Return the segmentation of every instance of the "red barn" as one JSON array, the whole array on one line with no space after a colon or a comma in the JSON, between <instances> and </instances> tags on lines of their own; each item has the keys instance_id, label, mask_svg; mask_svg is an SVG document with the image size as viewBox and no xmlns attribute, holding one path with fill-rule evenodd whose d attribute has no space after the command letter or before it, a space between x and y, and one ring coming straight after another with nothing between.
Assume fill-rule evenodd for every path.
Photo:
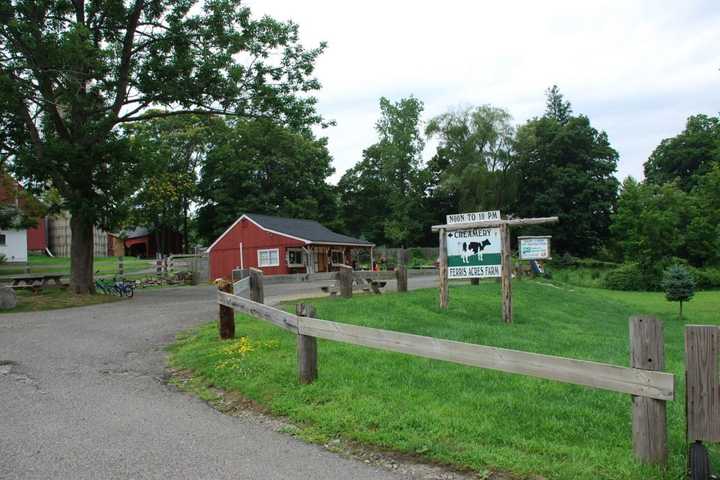
<instances>
[{"instance_id":1,"label":"red barn","mask_svg":"<svg viewBox=\"0 0 720 480\"><path fill-rule=\"evenodd\" d=\"M211 278L232 278L233 269L254 267L262 269L265 275L296 273L311 273L333 271L333 265L342 264L351 265L351 251L359 249L369 250L374 246L372 243L333 232L314 220L294 219L255 214L244 214L237 220L208 248Z\"/></svg>"},{"instance_id":2,"label":"red barn","mask_svg":"<svg viewBox=\"0 0 720 480\"><path fill-rule=\"evenodd\" d=\"M47 222L47 217L38 219L37 227L28 228L27 233L27 245L28 251L40 251L45 252L48 247Z\"/></svg>"}]
</instances>

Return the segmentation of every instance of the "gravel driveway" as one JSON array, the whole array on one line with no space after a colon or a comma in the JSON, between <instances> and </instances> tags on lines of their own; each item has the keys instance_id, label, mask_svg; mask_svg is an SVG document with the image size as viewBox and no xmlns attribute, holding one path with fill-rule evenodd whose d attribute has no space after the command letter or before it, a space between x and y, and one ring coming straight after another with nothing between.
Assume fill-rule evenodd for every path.
<instances>
[{"instance_id":1,"label":"gravel driveway","mask_svg":"<svg viewBox=\"0 0 720 480\"><path fill-rule=\"evenodd\" d=\"M333 454L317 446L309 445L245 418L222 415L200 400L164 384L165 347L178 331L214 319L218 311L211 288L201 287L139 291L133 300L110 304L44 312L0 315L0 479L231 479L399 479L405 476ZM275 286L265 289L269 300L300 292Z\"/></svg>"}]
</instances>

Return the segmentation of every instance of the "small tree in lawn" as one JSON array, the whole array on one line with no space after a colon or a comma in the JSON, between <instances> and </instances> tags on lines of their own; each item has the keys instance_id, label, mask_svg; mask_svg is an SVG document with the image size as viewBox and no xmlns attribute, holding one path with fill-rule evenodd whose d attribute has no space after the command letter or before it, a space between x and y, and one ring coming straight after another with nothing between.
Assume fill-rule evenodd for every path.
<instances>
[{"instance_id":1,"label":"small tree in lawn","mask_svg":"<svg viewBox=\"0 0 720 480\"><path fill-rule=\"evenodd\" d=\"M695 282L693 277L689 271L684 267L680 265L673 265L665 270L662 285L665 292L666 299L669 301L676 301L680 302L679 316L682 320L682 303L689 300L694 296Z\"/></svg>"}]
</instances>

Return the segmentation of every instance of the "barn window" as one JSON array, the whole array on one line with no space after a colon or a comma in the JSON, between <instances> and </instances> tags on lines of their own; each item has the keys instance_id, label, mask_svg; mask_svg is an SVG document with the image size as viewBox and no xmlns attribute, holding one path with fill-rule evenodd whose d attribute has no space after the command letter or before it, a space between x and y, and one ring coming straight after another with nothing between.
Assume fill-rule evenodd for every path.
<instances>
[{"instance_id":1,"label":"barn window","mask_svg":"<svg viewBox=\"0 0 720 480\"><path fill-rule=\"evenodd\" d=\"M303 253L301 249L287 249L287 260L288 266L295 267L303 266Z\"/></svg>"},{"instance_id":2,"label":"barn window","mask_svg":"<svg viewBox=\"0 0 720 480\"><path fill-rule=\"evenodd\" d=\"M258 250L258 267L270 267L279 266L279 249L266 249L264 250Z\"/></svg>"},{"instance_id":3,"label":"barn window","mask_svg":"<svg viewBox=\"0 0 720 480\"><path fill-rule=\"evenodd\" d=\"M344 262L344 256L343 251L339 250L333 250L331 253L331 262L334 264L343 264Z\"/></svg>"}]
</instances>

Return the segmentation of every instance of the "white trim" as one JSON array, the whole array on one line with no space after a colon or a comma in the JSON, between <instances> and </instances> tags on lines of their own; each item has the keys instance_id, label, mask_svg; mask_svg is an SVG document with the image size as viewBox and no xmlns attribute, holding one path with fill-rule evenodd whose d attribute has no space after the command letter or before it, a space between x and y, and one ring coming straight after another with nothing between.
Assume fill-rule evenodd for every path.
<instances>
[{"instance_id":1,"label":"white trim","mask_svg":"<svg viewBox=\"0 0 720 480\"><path fill-rule=\"evenodd\" d=\"M240 268L243 269L244 269L244 259L243 242L240 242L239 246L240 252Z\"/></svg>"},{"instance_id":2,"label":"white trim","mask_svg":"<svg viewBox=\"0 0 720 480\"><path fill-rule=\"evenodd\" d=\"M262 230L282 236L287 238L291 238L300 241L305 242L306 245L310 244L317 245L333 245L346 246L369 247L374 247L374 244L343 243L335 242L314 242L309 240L284 233L269 229L261 225L245 214L240 217L207 248L207 253L210 253L215 245L237 225L245 218Z\"/></svg>"},{"instance_id":3,"label":"white trim","mask_svg":"<svg viewBox=\"0 0 720 480\"><path fill-rule=\"evenodd\" d=\"M224 232L210 245L206 251L206 253L210 253L214 246L226 235L238 224L239 224L245 215L244 215L239 218Z\"/></svg>"},{"instance_id":4,"label":"white trim","mask_svg":"<svg viewBox=\"0 0 720 480\"><path fill-rule=\"evenodd\" d=\"M244 215L242 216L245 217L252 223L261 229L267 232L272 233L289 238L296 239L294 240L302 241L308 244L312 243L311 241L298 237L284 233L269 229L263 226L256 222L251 218Z\"/></svg>"},{"instance_id":5,"label":"white trim","mask_svg":"<svg viewBox=\"0 0 720 480\"><path fill-rule=\"evenodd\" d=\"M322 245L339 246L346 246L363 247L368 248L373 247L376 245L374 244L362 244L354 243L324 242L317 242L309 241L308 244L322 246Z\"/></svg>"},{"instance_id":6,"label":"white trim","mask_svg":"<svg viewBox=\"0 0 720 480\"><path fill-rule=\"evenodd\" d=\"M271 267L276 267L280 266L279 248L272 248L268 249L257 249L258 268ZM260 259L260 255L264 252L275 252L277 256L277 263L272 264L262 265Z\"/></svg>"}]
</instances>

